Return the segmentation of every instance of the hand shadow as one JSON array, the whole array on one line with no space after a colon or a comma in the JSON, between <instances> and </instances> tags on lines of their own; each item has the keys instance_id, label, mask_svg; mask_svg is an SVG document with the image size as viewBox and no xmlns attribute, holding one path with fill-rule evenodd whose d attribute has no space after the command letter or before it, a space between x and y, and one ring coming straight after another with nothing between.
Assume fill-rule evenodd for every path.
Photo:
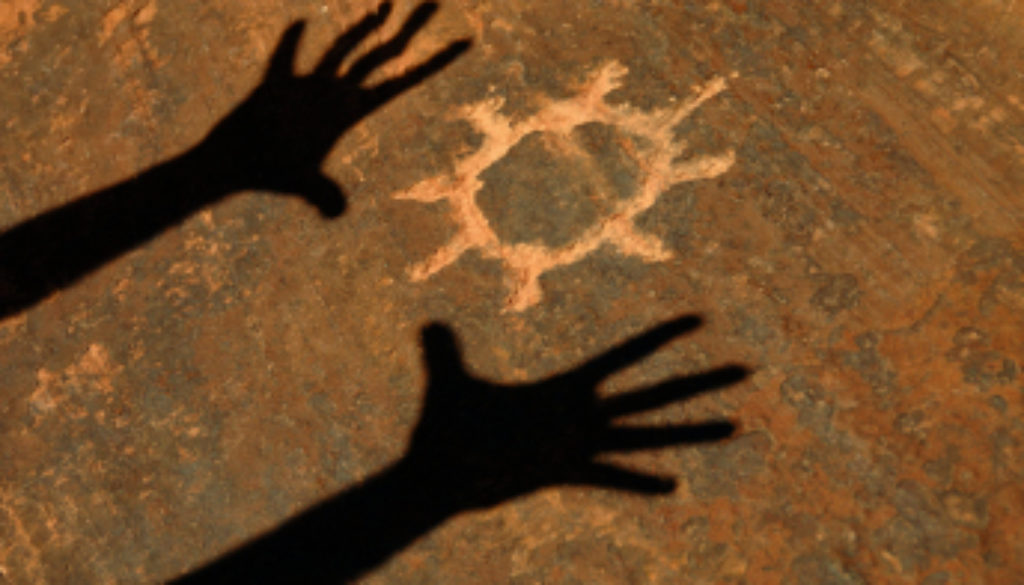
<instances>
[{"instance_id":1,"label":"hand shadow","mask_svg":"<svg viewBox=\"0 0 1024 585\"><path fill-rule=\"evenodd\" d=\"M450 517L464 511L489 507L545 487L576 485L608 488L649 495L672 492L675 480L600 461L601 454L696 444L726 439L736 430L734 424L725 420L662 426L630 426L613 424L615 418L654 409L739 382L749 374L745 368L730 365L693 376L674 378L625 394L602 398L595 391L600 382L615 372L636 363L666 343L699 325L700 319L691 316L672 320L624 343L570 371L534 383L518 385L497 384L473 376L465 370L453 333L442 325L430 325L422 334L428 381L425 403L406 454L397 462L363 482L319 504L199 570L174 581L174 585L221 584L324 584L350 581L373 568Z\"/></svg>"},{"instance_id":2,"label":"hand shadow","mask_svg":"<svg viewBox=\"0 0 1024 585\"><path fill-rule=\"evenodd\" d=\"M346 207L342 189L321 172L321 165L334 144L349 129L384 104L446 67L471 46L467 40L457 40L402 75L367 86L367 76L402 53L437 10L437 3L426 2L415 9L395 36L359 57L339 77L338 72L348 54L387 19L392 6L386 2L372 13L337 38L310 75L297 75L292 66L304 23L295 23L284 32L261 83L195 147L124 182L89 195L20 223L0 234L0 319L20 312L190 216L197 211L241 190L262 190L299 195L318 208L325 217L338 217Z\"/></svg>"}]
</instances>

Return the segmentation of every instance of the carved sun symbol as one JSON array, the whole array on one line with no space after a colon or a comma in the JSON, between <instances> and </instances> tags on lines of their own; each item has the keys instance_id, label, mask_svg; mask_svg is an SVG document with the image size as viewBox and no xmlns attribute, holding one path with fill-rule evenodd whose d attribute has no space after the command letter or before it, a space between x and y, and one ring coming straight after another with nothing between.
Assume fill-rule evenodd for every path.
<instances>
[{"instance_id":1,"label":"carved sun symbol","mask_svg":"<svg viewBox=\"0 0 1024 585\"><path fill-rule=\"evenodd\" d=\"M397 199L431 202L448 200L450 215L457 226L456 234L427 259L408 268L411 281L424 281L459 259L465 252L476 249L483 257L501 261L509 293L504 310L521 311L542 301L540 276L555 268L576 263L605 244L628 256L636 256L648 262L664 261L673 256L656 236L640 232L633 220L654 205L663 192L679 183L716 177L726 172L735 162L734 151L682 159L688 143L674 137L674 128L707 101L725 89L727 81L721 77L712 78L684 102L646 112L627 104L608 104L604 98L619 86L628 68L612 60L593 72L574 98L547 101L536 113L517 122L498 112L505 103L498 97L460 107L458 115L470 122L483 137L479 149L457 162L454 172L430 178L392 196ZM475 198L483 186L481 174L508 154L521 141L534 132L554 133L568 143L573 129L589 123L607 124L644 140L633 141L629 149L640 175L632 196L616 200L612 210L571 241L558 247L534 242L503 243Z\"/></svg>"}]
</instances>

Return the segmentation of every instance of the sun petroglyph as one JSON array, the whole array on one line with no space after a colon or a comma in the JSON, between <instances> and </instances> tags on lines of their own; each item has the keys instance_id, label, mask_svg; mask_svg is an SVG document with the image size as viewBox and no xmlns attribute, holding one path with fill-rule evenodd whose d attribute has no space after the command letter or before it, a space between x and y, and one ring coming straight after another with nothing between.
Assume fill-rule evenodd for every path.
<instances>
[{"instance_id":1,"label":"sun petroglyph","mask_svg":"<svg viewBox=\"0 0 1024 585\"><path fill-rule=\"evenodd\" d=\"M614 60L595 70L574 98L547 101L534 115L516 122L499 111L505 103L498 97L463 106L456 115L468 120L483 137L480 148L457 162L454 172L425 180L392 196L397 199L431 202L446 200L450 206L450 214L458 229L455 235L427 259L410 267L408 273L412 281L423 281L458 260L467 251L476 250L484 257L502 262L509 294L505 310L521 311L542 301L540 276L555 268L576 263L605 244L613 247L623 254L651 262L664 261L672 256L658 237L640 232L633 220L654 205L663 192L678 183L716 177L727 171L736 161L732 149L719 154L682 158L688 143L674 137L674 128L707 101L727 88L724 77L712 78L684 102L646 112L627 104L608 104L604 98L619 86L628 69ZM639 171L637 187L630 197L617 200L612 210L569 243L555 247L535 242L508 243L501 241L475 198L483 186L481 174L508 154L523 139L534 132L555 133L563 144L571 144L570 135L576 127L595 122L615 127L627 135L638 136L644 140L630 140L629 151Z\"/></svg>"}]
</instances>

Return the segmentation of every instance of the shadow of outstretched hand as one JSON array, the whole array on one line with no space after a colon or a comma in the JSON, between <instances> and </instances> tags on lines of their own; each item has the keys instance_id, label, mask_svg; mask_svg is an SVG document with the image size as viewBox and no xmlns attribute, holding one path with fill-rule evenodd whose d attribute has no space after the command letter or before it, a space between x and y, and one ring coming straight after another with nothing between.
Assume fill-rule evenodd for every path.
<instances>
[{"instance_id":1,"label":"shadow of outstretched hand","mask_svg":"<svg viewBox=\"0 0 1024 585\"><path fill-rule=\"evenodd\" d=\"M321 172L321 164L337 140L350 128L371 112L448 65L469 48L470 42L464 39L453 42L427 60L398 76L370 85L365 84L366 79L386 62L402 54L415 34L426 25L438 8L434 2L420 4L391 39L372 49L349 65L343 75L338 74L344 60L364 39L385 22L391 11L391 4L386 2L338 37L309 75L297 75L294 69L295 54L305 25L301 21L293 24L283 34L274 52L262 83L234 110L213 128L201 146L202 150L224 156L229 190L266 190L300 195L318 208L323 215L333 218L344 211L345 199L340 187Z\"/></svg>"},{"instance_id":2,"label":"shadow of outstretched hand","mask_svg":"<svg viewBox=\"0 0 1024 585\"><path fill-rule=\"evenodd\" d=\"M366 80L376 69L403 52L411 40L437 10L437 4L428 2L416 8L394 36L355 60L340 77L337 73L347 55L388 18L390 3L381 3L380 8L337 38L310 75L297 75L292 66L304 24L298 22L286 30L270 61L266 75L256 89L195 146L123 182L79 198L24 221L0 233L0 319L26 309L59 290L67 288L88 273L154 237L202 209L242 190L266 190L302 196L327 217L339 216L346 206L342 190L321 172L322 161L343 133L376 109L445 67L469 48L469 40L456 41L400 75L368 86Z\"/></svg>"},{"instance_id":3,"label":"shadow of outstretched hand","mask_svg":"<svg viewBox=\"0 0 1024 585\"><path fill-rule=\"evenodd\" d=\"M464 370L453 333L441 324L424 329L423 340L429 383L422 413L406 457L427 464L448 477L450 484L464 500L465 507L489 506L536 489L556 485L587 485L651 494L669 492L675 487L675 480L632 470L599 460L602 454L714 441L729 437L735 430L734 424L725 420L663 426L630 426L613 424L617 417L643 412L741 381L748 371L740 366L726 366L698 375L675 378L625 394L602 398L597 395L597 385L614 372L634 364L677 336L699 326L699 317L684 317L665 323L620 345L570 371L526 385L502 385L475 378Z\"/></svg>"},{"instance_id":4,"label":"shadow of outstretched hand","mask_svg":"<svg viewBox=\"0 0 1024 585\"><path fill-rule=\"evenodd\" d=\"M699 326L699 318L690 316L672 320L629 340L574 369L531 384L505 385L479 379L466 372L452 331L441 325L429 325L422 334L429 379L424 407L407 452L396 462L356 485L304 511L275 529L174 581L173 585L276 585L285 583L326 584L346 582L359 577L450 517L469 510L488 507L544 487L560 485L586 485L653 494L669 492L675 480L600 462L601 454L707 442L727 438L736 428L726 420L652 427L613 425L615 418L654 409L741 381L749 373L741 366L724 366L702 374L674 378L628 393L602 398L595 391L599 383L610 375L643 359L671 340Z\"/></svg>"}]
</instances>

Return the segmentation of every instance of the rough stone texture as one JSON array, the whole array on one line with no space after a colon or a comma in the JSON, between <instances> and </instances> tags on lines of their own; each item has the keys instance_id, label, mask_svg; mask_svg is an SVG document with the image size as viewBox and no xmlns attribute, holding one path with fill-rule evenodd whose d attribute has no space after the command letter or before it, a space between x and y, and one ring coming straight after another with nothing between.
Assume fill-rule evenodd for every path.
<instances>
[{"instance_id":1,"label":"rough stone texture","mask_svg":"<svg viewBox=\"0 0 1024 585\"><path fill-rule=\"evenodd\" d=\"M554 489L450 520L365 578L365 583L784 583L1003 584L1024 582L1024 79L1024 7L1011 0L549 2L449 0L386 75L418 62L455 38L470 36L474 48L445 70L370 116L341 139L324 167L350 194L347 213L328 222L299 199L246 192L210 208L0 326L0 583L149 583L171 579L370 474L402 454L425 387L417 331L430 320L448 322L461 338L472 370L493 380L524 381L562 371L624 338L682 313L701 313L708 324L615 379L608 393L733 361L755 368L750 380L648 417L660 421L731 417L743 431L726 443L629 455L628 464L675 475L681 487L669 496L651 499L598 490ZM199 0L5 0L0 8L0 225L5 226L139 173L193 145L257 83L281 31L296 18L309 19L298 62L308 69L339 31L373 7L373 3ZM727 86L670 130L687 145L681 161L733 152L735 162L710 178L665 185L655 203L635 219L634 233L660 241L665 253L655 261L606 246L540 276L538 302L509 310L509 271L497 259L472 251L428 277L414 280L409 271L457 234L448 203L401 199L419 183L451 172L486 142L461 109L497 97L510 120L526 120L552 101L573 99L596 70L613 59L629 70L606 101L648 112L682 103L715 77ZM628 130L591 122L566 135L539 132L481 174L480 208L505 241L563 245L600 220L642 174L628 150L644 146Z\"/></svg>"}]
</instances>

